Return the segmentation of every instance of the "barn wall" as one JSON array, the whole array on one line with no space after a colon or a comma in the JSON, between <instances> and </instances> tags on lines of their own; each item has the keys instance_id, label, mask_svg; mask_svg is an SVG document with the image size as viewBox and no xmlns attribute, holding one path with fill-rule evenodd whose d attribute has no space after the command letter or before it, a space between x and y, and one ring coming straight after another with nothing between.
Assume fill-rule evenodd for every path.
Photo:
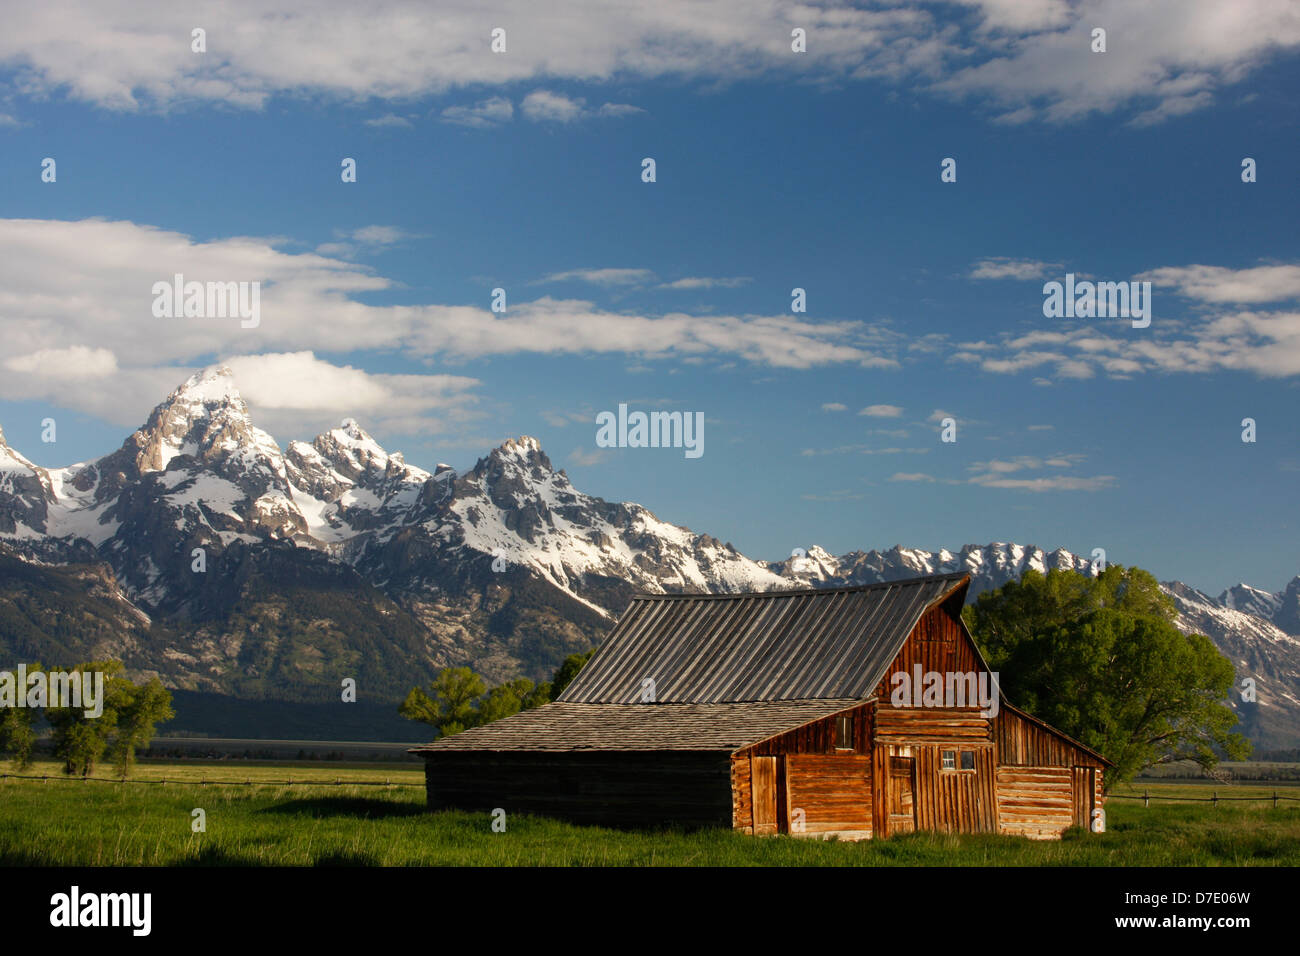
<instances>
[{"instance_id":1,"label":"barn wall","mask_svg":"<svg viewBox=\"0 0 1300 956\"><path fill-rule=\"evenodd\" d=\"M1005 766L1044 766L1067 767L1075 766L1104 767L1102 762L1060 736L1010 710L1002 709L993 720L993 732L998 744L1001 764Z\"/></svg>"},{"instance_id":2,"label":"barn wall","mask_svg":"<svg viewBox=\"0 0 1300 956\"><path fill-rule=\"evenodd\" d=\"M872 835L871 726L873 704L867 703L840 713L854 717L853 751L839 750L835 745L836 715L823 718L735 753L731 762L733 828L753 833L753 758L775 756L777 760L778 832L789 832L798 825L806 835L827 835L833 833L856 838Z\"/></svg>"},{"instance_id":3,"label":"barn wall","mask_svg":"<svg viewBox=\"0 0 1300 956\"><path fill-rule=\"evenodd\" d=\"M533 813L578 823L614 826L652 826L668 822L694 826L729 826L732 821L730 766L727 753L703 752L523 752L435 751L424 755L429 810L456 809L486 812L498 807L510 812Z\"/></svg>"},{"instance_id":4,"label":"barn wall","mask_svg":"<svg viewBox=\"0 0 1300 956\"><path fill-rule=\"evenodd\" d=\"M997 824L996 750L989 719L981 717L977 708L897 708L882 700L875 714L876 735L875 744L878 786L875 800L883 836L918 829L954 832L996 832ZM954 751L957 767L945 770L941 762L944 750ZM972 770L960 770L960 755L964 750L972 754L974 766ZM900 820L898 810L910 806L912 820ZM910 781L897 770L911 761Z\"/></svg>"},{"instance_id":5,"label":"barn wall","mask_svg":"<svg viewBox=\"0 0 1300 956\"><path fill-rule=\"evenodd\" d=\"M1019 834L1036 838L1055 838L1072 823L1089 816L1090 806L1101 807L1104 763L1056 733L1004 707L992 719L980 716L978 708L903 708L891 706L894 673L912 673L918 663L923 671L979 673L983 668L968 632L960 620L960 604L951 600L925 613L877 687L878 704L874 718L874 804L877 836L917 829ZM945 750L973 750L976 767L973 771L943 770L941 754ZM1089 805L1074 777L1095 770L1094 802ZM895 812L910 800L914 822ZM913 766L912 783L899 769Z\"/></svg>"},{"instance_id":6,"label":"barn wall","mask_svg":"<svg viewBox=\"0 0 1300 956\"><path fill-rule=\"evenodd\" d=\"M1003 766L998 769L997 779L1000 832L1039 839L1056 838L1073 823L1071 768L1056 766Z\"/></svg>"},{"instance_id":7,"label":"barn wall","mask_svg":"<svg viewBox=\"0 0 1300 956\"><path fill-rule=\"evenodd\" d=\"M788 755L785 760L788 821L802 820L802 832L809 834L838 834L846 836L867 837L872 836L871 758L869 754L836 755L814 754Z\"/></svg>"},{"instance_id":8,"label":"barn wall","mask_svg":"<svg viewBox=\"0 0 1300 956\"><path fill-rule=\"evenodd\" d=\"M920 664L924 671L953 672L978 672L983 669L959 619L961 601L951 599L925 613L905 642L876 689L876 696L887 703L894 688L893 675L900 672L912 673L914 665Z\"/></svg>"},{"instance_id":9,"label":"barn wall","mask_svg":"<svg viewBox=\"0 0 1300 956\"><path fill-rule=\"evenodd\" d=\"M876 690L878 701L874 716L876 781L874 799L879 835L894 835L916 829L956 832L996 832L998 825L996 768L997 756L990 719L981 715L979 707L896 707L890 702L895 688L894 675L902 672L912 676L917 665L925 672L980 674L984 669L959 619L961 600L954 598L925 613L894 659ZM970 751L974 754L974 770L942 769L943 750ZM911 765L911 780L899 770Z\"/></svg>"}]
</instances>

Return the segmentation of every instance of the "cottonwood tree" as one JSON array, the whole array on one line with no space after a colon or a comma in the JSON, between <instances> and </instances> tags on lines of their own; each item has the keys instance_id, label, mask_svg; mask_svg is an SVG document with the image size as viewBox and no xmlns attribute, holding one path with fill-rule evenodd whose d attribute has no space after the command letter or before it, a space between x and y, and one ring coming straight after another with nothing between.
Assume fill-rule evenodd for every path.
<instances>
[{"instance_id":1,"label":"cottonwood tree","mask_svg":"<svg viewBox=\"0 0 1300 956\"><path fill-rule=\"evenodd\" d=\"M544 704L553 699L551 682L534 683L529 678L519 678L488 689L484 678L466 667L446 668L431 682L429 693L418 687L413 688L399 707L399 714L409 719L425 722L436 728L442 736L450 736L471 727L480 726Z\"/></svg>"},{"instance_id":2,"label":"cottonwood tree","mask_svg":"<svg viewBox=\"0 0 1300 956\"><path fill-rule=\"evenodd\" d=\"M21 771L29 767L32 761L32 755L36 739L34 724L35 711L30 707L0 707L0 754L9 754L13 769ZM43 671L42 665L38 662L27 668L27 673L31 674Z\"/></svg>"},{"instance_id":3,"label":"cottonwood tree","mask_svg":"<svg viewBox=\"0 0 1300 956\"><path fill-rule=\"evenodd\" d=\"M96 717L86 717L84 707L47 707L45 715L53 730L54 755L64 763L63 773L88 776L107 750L119 775L126 777L134 764L135 748L147 746L154 733L156 724L174 718L170 694L156 677L139 687L122 675L123 665L118 660L81 663L75 670L82 673L100 672L104 674L102 713Z\"/></svg>"},{"instance_id":4,"label":"cottonwood tree","mask_svg":"<svg viewBox=\"0 0 1300 956\"><path fill-rule=\"evenodd\" d=\"M1000 687L1014 703L1107 757L1117 765L1106 777L1108 788L1155 764L1191 759L1210 773L1221 758L1242 759L1250 753L1250 743L1231 729L1238 721L1227 702L1234 685L1233 666L1204 635L1183 633L1174 625L1176 606L1147 571L1113 564L1095 578L1069 571L1026 572L1021 580L982 595L962 613L991 669L1000 673Z\"/></svg>"}]
</instances>

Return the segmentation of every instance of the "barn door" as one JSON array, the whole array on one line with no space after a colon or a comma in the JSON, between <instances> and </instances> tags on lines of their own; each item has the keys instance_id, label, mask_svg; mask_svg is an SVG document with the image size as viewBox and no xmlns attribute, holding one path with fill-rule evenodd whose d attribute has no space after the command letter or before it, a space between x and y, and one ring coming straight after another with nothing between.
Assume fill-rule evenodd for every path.
<instances>
[{"instance_id":1,"label":"barn door","mask_svg":"<svg viewBox=\"0 0 1300 956\"><path fill-rule=\"evenodd\" d=\"M770 835L778 832L777 756L753 756L752 760L751 773L751 787L753 814L753 831L755 835Z\"/></svg>"},{"instance_id":2,"label":"barn door","mask_svg":"<svg viewBox=\"0 0 1300 956\"><path fill-rule=\"evenodd\" d=\"M914 798L915 776L915 760L911 757L890 757L889 817L888 830L889 835L915 832L915 802Z\"/></svg>"},{"instance_id":3,"label":"barn door","mask_svg":"<svg viewBox=\"0 0 1300 956\"><path fill-rule=\"evenodd\" d=\"M1095 768L1075 766L1072 770L1072 788L1073 824L1090 830L1095 800Z\"/></svg>"}]
</instances>

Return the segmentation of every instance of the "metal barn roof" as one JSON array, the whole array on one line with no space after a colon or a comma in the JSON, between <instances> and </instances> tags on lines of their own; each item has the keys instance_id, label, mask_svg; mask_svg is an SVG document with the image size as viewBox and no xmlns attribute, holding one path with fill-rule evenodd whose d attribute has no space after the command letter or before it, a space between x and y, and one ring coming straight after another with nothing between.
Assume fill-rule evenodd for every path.
<instances>
[{"instance_id":1,"label":"metal barn roof","mask_svg":"<svg viewBox=\"0 0 1300 956\"><path fill-rule=\"evenodd\" d=\"M417 754L450 751L713 751L729 753L860 703L856 700L825 700L706 704L615 704L551 703L481 727L473 728L410 751Z\"/></svg>"},{"instance_id":2,"label":"metal barn roof","mask_svg":"<svg viewBox=\"0 0 1300 956\"><path fill-rule=\"evenodd\" d=\"M645 595L635 598L608 638L557 700L567 704L638 704L644 714L643 681L653 680L655 702L709 704L734 702L857 699L869 697L924 611L969 583L969 575L962 573L904 579L863 587L720 595Z\"/></svg>"}]
</instances>

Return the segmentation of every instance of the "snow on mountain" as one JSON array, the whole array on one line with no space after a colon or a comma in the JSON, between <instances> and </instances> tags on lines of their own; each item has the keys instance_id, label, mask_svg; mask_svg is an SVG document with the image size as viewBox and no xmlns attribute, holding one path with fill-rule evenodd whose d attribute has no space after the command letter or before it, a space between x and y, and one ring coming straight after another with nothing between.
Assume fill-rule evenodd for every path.
<instances>
[{"instance_id":1,"label":"snow on mountain","mask_svg":"<svg viewBox=\"0 0 1300 956\"><path fill-rule=\"evenodd\" d=\"M387 545L402 532L423 534L431 546L457 553L461 561L501 561L531 570L578 601L607 616L612 608L586 594L588 581L618 580L635 590L741 590L791 586L787 579L713 538L664 522L640 505L604 502L575 490L564 471L556 471L535 438L525 436L503 443L462 477L444 465L432 473L406 463L400 453L389 453L351 418L308 443L294 440L283 452L271 436L254 425L229 369L215 366L193 376L171 394L117 452L93 462L46 472L0 444L0 474L8 492L0 519L0 539L84 540L120 563L128 588L148 603L165 602L170 584L187 578L192 548L283 540L377 572ZM408 583L418 591L425 577L413 572Z\"/></svg>"},{"instance_id":2,"label":"snow on mountain","mask_svg":"<svg viewBox=\"0 0 1300 956\"><path fill-rule=\"evenodd\" d=\"M324 588L320 560L379 589L411 613L438 641L442 658L463 654L493 673L510 674L520 663L579 646L623 609L634 592L732 591L870 584L915 575L966 571L972 575L971 597L1019 578L1026 570L1093 572L1093 561L1068 552L1002 542L934 550L901 547L833 555L814 543L774 562L750 559L728 543L664 521L639 504L611 502L579 492L530 436L508 440L461 474L442 464L432 474L387 451L351 418L312 440L281 447L253 423L229 369L213 366L178 387L118 449L101 459L58 469L41 469L9 447L0 431L0 541L25 558L51 562L108 562L130 599L152 612L182 616L214 607L214 582L192 572L191 558L199 547L215 562L228 548L274 549L276 574L302 575ZM1261 677L1260 713L1300 713L1300 581L1298 576L1278 595L1240 583L1215 599L1175 581L1161 585L1178 604L1180 628L1205 633L1246 673ZM502 602L517 601L522 609L501 617Z\"/></svg>"},{"instance_id":3,"label":"snow on mountain","mask_svg":"<svg viewBox=\"0 0 1300 956\"><path fill-rule=\"evenodd\" d=\"M498 567L516 565L531 569L554 586L607 615L614 608L591 598L595 582L618 580L631 589L656 592L687 590L733 591L791 586L781 577L718 540L663 521L637 503L610 503L575 490L563 469L557 472L535 438L525 436L505 442L455 481L450 506L422 523L422 528L450 550L475 553L496 558Z\"/></svg>"},{"instance_id":4,"label":"snow on mountain","mask_svg":"<svg viewBox=\"0 0 1300 956\"><path fill-rule=\"evenodd\" d=\"M1281 596L1251 586L1242 582L1225 591L1217 598L1217 603L1224 608L1235 610L1266 619L1271 620L1282 604Z\"/></svg>"},{"instance_id":5,"label":"snow on mountain","mask_svg":"<svg viewBox=\"0 0 1300 956\"><path fill-rule=\"evenodd\" d=\"M987 545L965 545L959 551L908 549L897 545L886 551L855 551L835 558L816 545L811 546L803 558L793 556L781 562L770 562L767 567L786 577L819 586L863 585L910 576L966 571L972 575L971 595L999 587L1030 569L1044 572L1049 569L1072 570L1087 574L1092 573L1093 563L1062 549L1047 552L1037 547L1006 543L991 543Z\"/></svg>"}]
</instances>

